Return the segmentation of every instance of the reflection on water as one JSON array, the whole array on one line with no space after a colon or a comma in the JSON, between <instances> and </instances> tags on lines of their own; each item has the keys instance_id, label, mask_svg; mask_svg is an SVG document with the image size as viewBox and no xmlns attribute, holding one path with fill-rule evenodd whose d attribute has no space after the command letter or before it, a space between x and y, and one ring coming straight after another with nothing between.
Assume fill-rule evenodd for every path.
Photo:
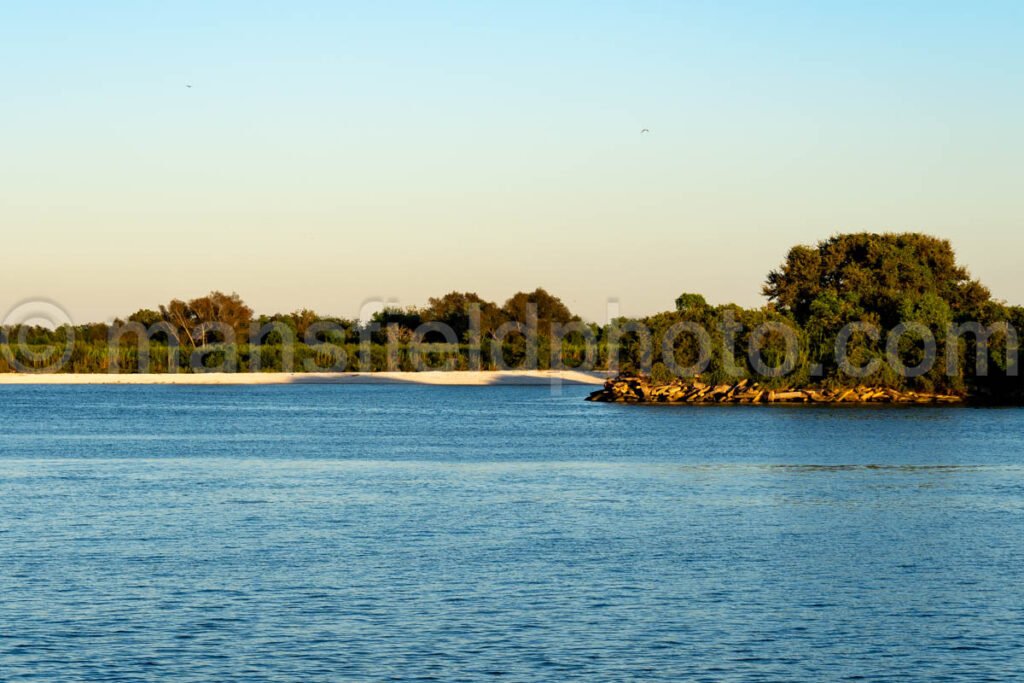
<instances>
[{"instance_id":1,"label":"reflection on water","mask_svg":"<svg viewBox=\"0 0 1024 683\"><path fill-rule=\"evenodd\" d=\"M847 465L799 465L774 464L763 466L769 468L792 471L817 472L833 472L867 470L914 473L923 472L951 472L987 469L1014 470L1020 470L1020 467L1012 466L958 465L919 465L897 464L888 465L882 464Z\"/></svg>"},{"instance_id":2,"label":"reflection on water","mask_svg":"<svg viewBox=\"0 0 1024 683\"><path fill-rule=\"evenodd\" d=\"M497 677L520 680L1013 680L1024 667L1024 435L1020 410L651 410L582 403L587 388L565 388L559 397L539 387L302 386L298 387L0 387L0 680L469 680Z\"/></svg>"}]
</instances>

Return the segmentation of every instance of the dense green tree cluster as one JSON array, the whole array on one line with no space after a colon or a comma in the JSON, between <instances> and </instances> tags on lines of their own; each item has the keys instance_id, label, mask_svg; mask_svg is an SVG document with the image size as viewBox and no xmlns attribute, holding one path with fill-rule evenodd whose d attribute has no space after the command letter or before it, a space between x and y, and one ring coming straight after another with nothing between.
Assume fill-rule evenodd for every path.
<instances>
[{"instance_id":1,"label":"dense green tree cluster","mask_svg":"<svg viewBox=\"0 0 1024 683\"><path fill-rule=\"evenodd\" d=\"M987 289L970 277L966 269L956 264L954 251L948 241L914 233L882 235L860 233L836 236L821 242L816 247L798 246L791 249L781 268L769 273L763 292L777 308L790 314L798 324L804 325L821 310L840 310L853 316L877 318L883 326L892 327L903 321L906 312L913 307L939 308L945 317L965 319L977 317L991 297Z\"/></svg>"},{"instance_id":2,"label":"dense green tree cluster","mask_svg":"<svg viewBox=\"0 0 1024 683\"><path fill-rule=\"evenodd\" d=\"M685 370L701 366L702 378L715 383L753 377L768 384L843 386L863 383L903 389L965 393L1002 400L1023 397L1015 331L1024 331L1024 309L993 301L988 290L957 264L950 242L922 234L858 234L834 236L815 245L793 247L780 268L769 273L764 289L769 304L761 309L743 309L733 305L709 306L699 294L682 294L676 301L676 310L640 319L617 321L621 329L639 328L649 332L653 345L634 333L626 334L620 347L622 367L632 371L649 371L656 380L668 380Z\"/></svg>"},{"instance_id":3,"label":"dense green tree cluster","mask_svg":"<svg viewBox=\"0 0 1024 683\"><path fill-rule=\"evenodd\" d=\"M780 268L770 273L763 291L774 308L790 317L802 334L810 363L822 368L817 374L831 380L849 382L835 356L835 340L850 324L881 331L879 340L860 333L850 340L851 361L857 368L877 367L865 376L865 381L930 390L970 391L983 394L1007 389L1006 378L1017 370L1007 362L1007 344L1014 344L1007 324L1020 331L1021 309L992 300L990 292L958 264L949 241L914 233L881 235L860 233L831 237L814 247L800 246L793 248ZM933 339L936 361L928 371L907 379L894 371L893 364L884 362L888 353L897 352L904 366L917 367L925 358ZM977 332L991 333L989 353L992 363L982 377L976 371ZM955 360L956 371L950 372L950 359Z\"/></svg>"}]
</instances>

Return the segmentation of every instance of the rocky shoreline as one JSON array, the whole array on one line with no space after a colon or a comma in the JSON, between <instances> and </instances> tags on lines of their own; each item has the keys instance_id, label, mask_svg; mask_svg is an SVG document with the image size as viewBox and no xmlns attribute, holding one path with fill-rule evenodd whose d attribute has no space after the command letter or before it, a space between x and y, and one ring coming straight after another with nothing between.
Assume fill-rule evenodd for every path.
<instances>
[{"instance_id":1,"label":"rocky shoreline","mask_svg":"<svg viewBox=\"0 0 1024 683\"><path fill-rule=\"evenodd\" d=\"M860 386L840 389L810 388L769 388L744 380L731 384L710 385L697 381L686 382L678 381L665 384L655 384L645 377L633 376L621 376L608 380L601 390L591 393L586 400L597 402L636 403L711 404L798 404L803 403L826 404L961 404L966 402L966 396L900 391L889 388Z\"/></svg>"}]
</instances>

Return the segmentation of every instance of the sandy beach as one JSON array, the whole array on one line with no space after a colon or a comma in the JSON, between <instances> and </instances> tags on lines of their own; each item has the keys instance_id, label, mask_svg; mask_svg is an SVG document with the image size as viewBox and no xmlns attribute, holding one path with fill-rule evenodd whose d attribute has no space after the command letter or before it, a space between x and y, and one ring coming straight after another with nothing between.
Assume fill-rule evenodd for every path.
<instances>
[{"instance_id":1,"label":"sandy beach","mask_svg":"<svg viewBox=\"0 0 1024 683\"><path fill-rule=\"evenodd\" d=\"M541 385L553 383L599 385L607 378L608 372L562 371L450 371L347 373L210 373L188 374L48 374L10 373L0 374L0 385L191 385L267 385L290 384L411 384L465 386L511 385Z\"/></svg>"}]
</instances>

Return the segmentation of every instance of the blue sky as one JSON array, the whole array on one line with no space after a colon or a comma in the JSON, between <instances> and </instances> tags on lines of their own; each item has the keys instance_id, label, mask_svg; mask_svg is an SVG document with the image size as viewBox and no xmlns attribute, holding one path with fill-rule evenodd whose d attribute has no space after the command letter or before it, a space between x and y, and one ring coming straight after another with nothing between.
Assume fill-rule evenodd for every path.
<instances>
[{"instance_id":1,"label":"blue sky","mask_svg":"<svg viewBox=\"0 0 1024 683\"><path fill-rule=\"evenodd\" d=\"M626 314L666 310L680 291L700 291L715 303L761 304L760 283L791 246L850 230L921 230L952 239L963 261L1003 299L1024 304L1018 257L1024 250L1021 158L1024 154L1024 6L1019 3L636 3L42 2L0 8L0 141L0 221L4 234L0 310L34 297L56 300L80 320L105 318L214 289L236 290L262 313L308 305L326 313L356 315L368 299L414 304L454 288L501 301L515 291L544 285L588 318L602 320L609 298Z\"/></svg>"}]
</instances>

